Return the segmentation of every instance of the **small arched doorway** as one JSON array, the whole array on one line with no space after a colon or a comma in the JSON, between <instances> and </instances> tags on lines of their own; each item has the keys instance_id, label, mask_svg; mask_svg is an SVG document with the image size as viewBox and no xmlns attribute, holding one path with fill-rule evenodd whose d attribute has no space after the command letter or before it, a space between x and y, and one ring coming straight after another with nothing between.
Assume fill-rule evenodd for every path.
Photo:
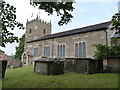
<instances>
[{"instance_id":1,"label":"small arched doorway","mask_svg":"<svg viewBox=\"0 0 120 90\"><path fill-rule=\"evenodd\" d=\"M28 55L25 51L22 55L22 60L20 61L24 64L22 65L28 65Z\"/></svg>"},{"instance_id":2,"label":"small arched doorway","mask_svg":"<svg viewBox=\"0 0 120 90\"><path fill-rule=\"evenodd\" d=\"M26 64L26 59L27 57L25 53L23 56L23 64Z\"/></svg>"}]
</instances>

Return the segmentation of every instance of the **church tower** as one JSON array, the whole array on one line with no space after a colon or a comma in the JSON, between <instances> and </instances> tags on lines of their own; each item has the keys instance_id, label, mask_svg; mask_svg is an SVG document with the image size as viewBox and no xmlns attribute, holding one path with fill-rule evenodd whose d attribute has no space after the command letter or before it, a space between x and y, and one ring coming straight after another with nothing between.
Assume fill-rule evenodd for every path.
<instances>
[{"instance_id":1,"label":"church tower","mask_svg":"<svg viewBox=\"0 0 120 90\"><path fill-rule=\"evenodd\" d=\"M29 41L31 41L37 39L46 35L50 35L51 33L51 23L52 22L48 23L40 19L39 20L37 15L37 18L31 21L29 21L27 20L26 26L25 39L25 43Z\"/></svg>"},{"instance_id":2,"label":"church tower","mask_svg":"<svg viewBox=\"0 0 120 90\"><path fill-rule=\"evenodd\" d=\"M34 45L29 45L27 42L34 40L35 40L42 37L46 35L50 35L51 33L51 23L52 22L48 23L40 19L39 20L37 15L37 18L33 20L29 21L27 19L26 28L25 37L24 52L22 55L21 63L22 61L24 65L32 65L33 63L33 59L32 61L33 55L32 50L31 50L33 46Z\"/></svg>"}]
</instances>

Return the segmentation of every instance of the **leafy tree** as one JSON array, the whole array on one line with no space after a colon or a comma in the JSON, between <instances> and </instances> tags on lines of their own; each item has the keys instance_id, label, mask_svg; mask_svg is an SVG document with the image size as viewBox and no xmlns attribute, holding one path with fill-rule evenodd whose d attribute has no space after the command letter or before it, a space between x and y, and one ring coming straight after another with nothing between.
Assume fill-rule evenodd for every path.
<instances>
[{"instance_id":1,"label":"leafy tree","mask_svg":"<svg viewBox=\"0 0 120 90\"><path fill-rule=\"evenodd\" d=\"M116 30L116 34L118 34L119 33L120 35L120 12L118 13L116 13L116 14L112 16L112 21L111 19L112 23L112 27L111 30Z\"/></svg>"},{"instance_id":2,"label":"leafy tree","mask_svg":"<svg viewBox=\"0 0 120 90\"><path fill-rule=\"evenodd\" d=\"M108 45L98 44L93 44L94 47L96 47L96 51L94 53L94 57L99 60L100 60L108 56L108 51L109 49Z\"/></svg>"},{"instance_id":3,"label":"leafy tree","mask_svg":"<svg viewBox=\"0 0 120 90\"><path fill-rule=\"evenodd\" d=\"M111 38L111 43L112 45L116 45L120 44L117 37L113 37L115 38Z\"/></svg>"},{"instance_id":4,"label":"leafy tree","mask_svg":"<svg viewBox=\"0 0 120 90\"><path fill-rule=\"evenodd\" d=\"M22 55L24 51L24 47L25 37L25 33L20 39L19 45L20 46L16 47L15 59L20 59L21 61L21 55Z\"/></svg>"},{"instance_id":5,"label":"leafy tree","mask_svg":"<svg viewBox=\"0 0 120 90\"><path fill-rule=\"evenodd\" d=\"M61 17L61 20L57 23L61 26L64 24L68 24L68 22L70 22L73 17L71 14L71 13L74 9L73 5L74 1L75 0L71 0L71 2L67 2L67 0L62 0L60 3L60 0L56 0L56 2L34 2L34 0L30 0L30 4L36 7L37 5L39 10L40 9L46 10L44 11L48 13L48 15L52 15L54 11L55 12L58 14L56 15Z\"/></svg>"},{"instance_id":6,"label":"leafy tree","mask_svg":"<svg viewBox=\"0 0 120 90\"><path fill-rule=\"evenodd\" d=\"M109 45L98 44L94 44L92 45L96 47L96 51L94 53L94 57L99 60L103 60L101 59L106 58L112 56L120 56L120 44L115 44L108 46Z\"/></svg>"},{"instance_id":7,"label":"leafy tree","mask_svg":"<svg viewBox=\"0 0 120 90\"><path fill-rule=\"evenodd\" d=\"M5 47L5 44L9 42L10 43L12 43L16 41L17 43L18 41L18 37L17 37L10 31L7 29L10 28L12 30L14 30L15 27L18 27L20 29L24 29L23 24L20 23L16 21L16 8L15 7L10 5L4 1L3 1L0 3L1 7L1 21L0 25L1 27L0 28L2 29L1 34L2 39L1 37L2 45L2 47Z\"/></svg>"},{"instance_id":8,"label":"leafy tree","mask_svg":"<svg viewBox=\"0 0 120 90\"><path fill-rule=\"evenodd\" d=\"M23 24L20 23L16 21L16 8L13 6L12 6L4 1L3 0L1 4L0 2L1 12L2 12L1 15L1 23L0 25L2 29L1 35L0 37L2 41L2 45L0 46L5 47L5 44L10 43L12 43L16 41L17 43L19 40L17 36L16 36L10 31L7 29L10 28L12 30L14 30L15 27L18 27L20 29L24 29ZM30 0L30 4L34 6L38 6L40 10L41 9L45 10L49 15L52 15L54 11L57 12L57 16L61 16L61 20L57 23L60 25L66 24L72 20L70 19L74 17L69 13L74 9L72 5L73 5L73 2L60 2L56 0L56 2L42 2L36 3L38 2L33 2L33 0Z\"/></svg>"}]
</instances>

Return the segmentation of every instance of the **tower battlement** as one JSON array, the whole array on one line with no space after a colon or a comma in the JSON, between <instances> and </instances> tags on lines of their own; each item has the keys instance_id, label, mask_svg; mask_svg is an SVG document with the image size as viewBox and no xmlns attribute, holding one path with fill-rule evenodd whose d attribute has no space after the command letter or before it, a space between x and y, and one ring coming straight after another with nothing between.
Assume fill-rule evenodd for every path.
<instances>
[{"instance_id":1,"label":"tower battlement","mask_svg":"<svg viewBox=\"0 0 120 90\"><path fill-rule=\"evenodd\" d=\"M38 16L37 18L29 21L27 18L27 23L25 24L29 24L35 21L39 21L39 22L44 24L51 25L51 21L49 22L47 22L41 19L38 19Z\"/></svg>"}]
</instances>

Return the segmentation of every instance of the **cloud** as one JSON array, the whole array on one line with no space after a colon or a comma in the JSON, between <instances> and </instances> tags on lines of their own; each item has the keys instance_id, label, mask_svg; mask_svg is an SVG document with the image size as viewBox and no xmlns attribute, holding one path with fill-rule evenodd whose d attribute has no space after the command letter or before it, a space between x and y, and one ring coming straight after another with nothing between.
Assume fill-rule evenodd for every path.
<instances>
[{"instance_id":1,"label":"cloud","mask_svg":"<svg viewBox=\"0 0 120 90\"><path fill-rule=\"evenodd\" d=\"M81 14L82 13L86 13L87 11L87 9L80 9Z\"/></svg>"}]
</instances>

